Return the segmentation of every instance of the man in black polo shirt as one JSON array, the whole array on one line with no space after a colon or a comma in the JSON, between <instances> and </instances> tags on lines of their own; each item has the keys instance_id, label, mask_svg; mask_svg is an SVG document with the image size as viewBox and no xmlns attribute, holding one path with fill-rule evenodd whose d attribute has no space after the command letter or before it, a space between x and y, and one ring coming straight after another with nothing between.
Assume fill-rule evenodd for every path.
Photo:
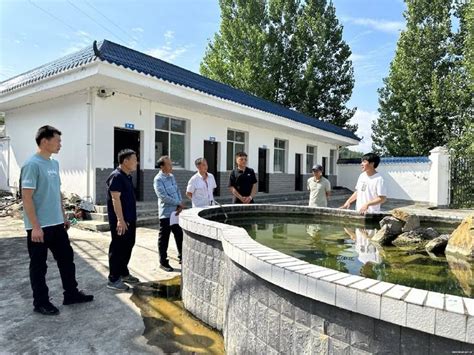
<instances>
[{"instance_id":1,"label":"man in black polo shirt","mask_svg":"<svg viewBox=\"0 0 474 355\"><path fill-rule=\"evenodd\" d=\"M247 167L247 154L244 152L240 152L236 154L236 160L237 168L232 171L230 176L229 183L229 187L231 192L234 197L233 202L237 204L247 204L255 202L253 199L257 192L257 181L255 173L253 169Z\"/></svg>"},{"instance_id":2,"label":"man in black polo shirt","mask_svg":"<svg viewBox=\"0 0 474 355\"><path fill-rule=\"evenodd\" d=\"M137 214L136 211L136 202L131 173L137 169L137 157L135 151L128 149L118 152L119 167L111 173L106 182L107 186L107 207L110 229L112 237L111 243L109 249L109 280L107 287L114 290L125 291L130 288L123 282L132 283L138 283L139 279L131 275L127 267L131 257L132 249L135 243Z\"/></svg>"}]
</instances>

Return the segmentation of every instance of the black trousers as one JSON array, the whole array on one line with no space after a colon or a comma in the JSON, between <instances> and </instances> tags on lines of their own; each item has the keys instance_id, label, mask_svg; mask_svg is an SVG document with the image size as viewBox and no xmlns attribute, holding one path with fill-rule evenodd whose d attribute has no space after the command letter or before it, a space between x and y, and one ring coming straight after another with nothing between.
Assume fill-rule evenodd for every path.
<instances>
[{"instance_id":1,"label":"black trousers","mask_svg":"<svg viewBox=\"0 0 474 355\"><path fill-rule=\"evenodd\" d=\"M181 261L182 250L183 232L179 224L177 224L170 226L170 218L164 218L160 220L160 224L158 240L158 247L160 260L160 264L167 264L167 252L169 243L170 233L173 233L178 251L178 256Z\"/></svg>"},{"instance_id":2,"label":"black trousers","mask_svg":"<svg viewBox=\"0 0 474 355\"><path fill-rule=\"evenodd\" d=\"M27 245L30 258L30 263L29 270L31 286L33 291L33 302L34 306L39 306L49 301L49 290L46 284L45 278L47 271L47 259L48 249L51 250L53 256L57 263L61 278L65 296L74 294L78 292L75 274L75 268L73 250L70 244L69 238L63 224L46 227L42 228L44 235L44 243L34 242L31 239L31 230L27 230Z\"/></svg>"},{"instance_id":3,"label":"black trousers","mask_svg":"<svg viewBox=\"0 0 474 355\"><path fill-rule=\"evenodd\" d=\"M116 231L117 225L113 223L110 224L112 239L109 248L109 281L113 282L117 281L120 277L129 275L128 264L131 257L133 246L135 245L136 233L136 222L129 222L127 232L122 235L118 235L117 230Z\"/></svg>"}]
</instances>

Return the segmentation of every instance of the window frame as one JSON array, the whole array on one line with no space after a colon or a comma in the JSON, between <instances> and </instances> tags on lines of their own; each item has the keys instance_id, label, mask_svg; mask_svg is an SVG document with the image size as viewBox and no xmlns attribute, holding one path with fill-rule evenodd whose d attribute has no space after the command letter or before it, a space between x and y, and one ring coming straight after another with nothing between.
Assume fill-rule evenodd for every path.
<instances>
[{"instance_id":1,"label":"window frame","mask_svg":"<svg viewBox=\"0 0 474 355\"><path fill-rule=\"evenodd\" d=\"M154 127L155 125L155 137L154 141L156 145L156 132L162 132L168 135L168 155L173 162L174 163L173 157L171 153L171 149L172 135L184 136L183 153L183 161L182 165L173 165L173 168L180 169L185 169L186 163L186 148L188 132L189 131L188 120L171 116L155 113L155 122ZM156 128L156 121L157 117L168 119L168 129ZM181 121L184 125L184 133L179 131L175 131L171 130L172 122L173 120L177 121ZM157 168L156 163L159 157L155 156L155 170ZM155 154L156 156L156 147L155 149Z\"/></svg>"},{"instance_id":2,"label":"window frame","mask_svg":"<svg viewBox=\"0 0 474 355\"><path fill-rule=\"evenodd\" d=\"M247 146L247 140L248 132L242 130L231 128L227 128L226 135L226 148L227 152L226 165L226 171L232 171L235 167L235 154L238 152L242 151L246 152ZM243 142L235 140L235 134L236 132L244 134L244 138ZM233 144L232 145L232 153L233 154L229 155L229 143ZM236 145L243 145L243 150L236 150ZM229 131L233 132L233 140L229 140ZM232 166L231 170L228 166ZM231 161L228 160L231 159Z\"/></svg>"},{"instance_id":3,"label":"window frame","mask_svg":"<svg viewBox=\"0 0 474 355\"><path fill-rule=\"evenodd\" d=\"M278 138L274 138L273 151L274 149L273 158L273 172L276 173L285 173L287 170L287 165L288 167L287 160L288 142L289 141L284 139ZM276 170L277 153L280 153L283 152L283 170ZM278 141L278 143L284 142L284 148L280 148L280 143L277 147L277 141Z\"/></svg>"},{"instance_id":4,"label":"window frame","mask_svg":"<svg viewBox=\"0 0 474 355\"><path fill-rule=\"evenodd\" d=\"M307 145L306 148L306 166L307 174L311 174L312 172L312 168L317 162L318 147L314 145ZM308 155L312 155L313 157L312 162L309 166L308 163ZM313 148L313 153L309 153L308 151L308 148Z\"/></svg>"}]
</instances>

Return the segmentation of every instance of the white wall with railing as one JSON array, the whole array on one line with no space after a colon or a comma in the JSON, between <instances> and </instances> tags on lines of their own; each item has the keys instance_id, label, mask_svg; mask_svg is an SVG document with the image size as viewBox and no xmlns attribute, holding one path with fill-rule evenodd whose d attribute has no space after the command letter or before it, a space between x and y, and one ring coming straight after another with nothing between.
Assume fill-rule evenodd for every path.
<instances>
[{"instance_id":1,"label":"white wall with railing","mask_svg":"<svg viewBox=\"0 0 474 355\"><path fill-rule=\"evenodd\" d=\"M443 147L436 147L430 153L429 157L398 157L382 158L380 164L376 170L383 176L387 189L388 198L405 200L428 203L435 206L447 206L449 203L449 179L450 175L449 166L449 155L447 149ZM358 178L361 172L360 163L353 160L351 161L338 161L338 185L354 190Z\"/></svg>"}]
</instances>

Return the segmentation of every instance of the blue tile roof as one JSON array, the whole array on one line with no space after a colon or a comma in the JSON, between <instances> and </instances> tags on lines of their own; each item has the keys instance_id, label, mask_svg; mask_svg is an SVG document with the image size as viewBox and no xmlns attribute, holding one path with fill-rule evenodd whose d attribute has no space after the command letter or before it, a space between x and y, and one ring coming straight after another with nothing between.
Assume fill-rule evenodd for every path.
<instances>
[{"instance_id":1,"label":"blue tile roof","mask_svg":"<svg viewBox=\"0 0 474 355\"><path fill-rule=\"evenodd\" d=\"M381 160L380 164L393 164L414 163L429 163L430 161L429 157L421 156L423 157L382 157ZM360 158L351 158L349 159L339 159L337 163L340 164L360 164L361 160Z\"/></svg>"},{"instance_id":2,"label":"blue tile roof","mask_svg":"<svg viewBox=\"0 0 474 355\"><path fill-rule=\"evenodd\" d=\"M179 85L187 87L227 100L311 126L329 132L356 140L361 140L354 133L342 128L287 108L283 106L234 88L230 86L210 79L190 71L145 54L104 39L95 46L91 46L20 75L0 83L0 93L4 94L67 70L82 66L88 63L99 60L111 63Z\"/></svg>"}]
</instances>

